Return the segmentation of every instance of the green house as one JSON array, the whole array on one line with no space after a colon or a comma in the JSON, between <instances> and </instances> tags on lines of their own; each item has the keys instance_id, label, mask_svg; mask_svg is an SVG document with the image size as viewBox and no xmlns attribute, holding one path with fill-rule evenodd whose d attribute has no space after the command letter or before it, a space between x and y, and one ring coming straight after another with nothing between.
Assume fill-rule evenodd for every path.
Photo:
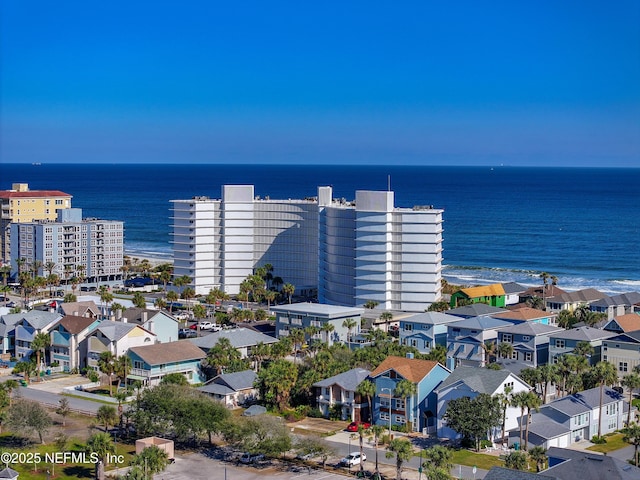
<instances>
[{"instance_id":1,"label":"green house","mask_svg":"<svg viewBox=\"0 0 640 480\"><path fill-rule=\"evenodd\" d=\"M506 294L502 285L500 284L493 284L491 285L481 286L466 288L452 294L450 304L452 308L468 304L469 302L474 303L484 303L491 306L498 307L505 307L506 303Z\"/></svg>"}]
</instances>

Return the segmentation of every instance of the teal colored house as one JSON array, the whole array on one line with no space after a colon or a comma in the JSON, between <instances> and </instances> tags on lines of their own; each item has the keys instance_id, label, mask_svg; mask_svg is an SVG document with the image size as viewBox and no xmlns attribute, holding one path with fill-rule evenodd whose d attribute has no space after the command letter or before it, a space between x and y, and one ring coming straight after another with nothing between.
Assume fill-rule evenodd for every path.
<instances>
[{"instance_id":1,"label":"teal colored house","mask_svg":"<svg viewBox=\"0 0 640 480\"><path fill-rule=\"evenodd\" d=\"M84 341L93 330L101 322L96 318L92 318L70 315L66 315L52 327L50 332L51 340L51 344L49 348L49 361L52 363L57 361L65 372L69 372L76 368L81 369L87 366L87 342Z\"/></svg>"},{"instance_id":2,"label":"teal colored house","mask_svg":"<svg viewBox=\"0 0 640 480\"><path fill-rule=\"evenodd\" d=\"M401 426L409 424L411 431L435 430L437 417L437 398L434 391L452 372L435 361L415 359L410 353L408 357L388 356L370 375L370 380L375 384L376 392L373 404L373 423L384 426ZM407 397L398 395L397 386L404 379L414 384L414 393Z\"/></svg>"},{"instance_id":3,"label":"teal colored house","mask_svg":"<svg viewBox=\"0 0 640 480\"><path fill-rule=\"evenodd\" d=\"M201 362L206 356L202 350L187 340L173 342L134 347L130 348L127 353L131 360L132 366L128 379L133 381L138 380L147 386L154 386L159 384L163 377L169 374L178 373L184 375L190 384L203 383L206 379L201 370Z\"/></svg>"},{"instance_id":4,"label":"teal colored house","mask_svg":"<svg viewBox=\"0 0 640 480\"><path fill-rule=\"evenodd\" d=\"M165 311L133 307L124 311L120 317L116 317L116 320L121 322L135 324L156 335L157 342L162 343L174 342L178 340L178 333L179 327L178 322L175 318Z\"/></svg>"}]
</instances>

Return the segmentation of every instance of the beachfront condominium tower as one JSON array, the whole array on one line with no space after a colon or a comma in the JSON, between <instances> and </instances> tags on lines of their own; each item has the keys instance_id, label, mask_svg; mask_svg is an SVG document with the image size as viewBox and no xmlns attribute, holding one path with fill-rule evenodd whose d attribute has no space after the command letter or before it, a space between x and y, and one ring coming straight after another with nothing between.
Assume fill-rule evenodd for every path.
<instances>
[{"instance_id":1,"label":"beachfront condominium tower","mask_svg":"<svg viewBox=\"0 0 640 480\"><path fill-rule=\"evenodd\" d=\"M16 223L31 222L39 220L56 220L59 210L71 208L71 202L72 196L63 192L55 190L30 190L27 183L14 183L11 190L0 191L0 263L10 262L10 223Z\"/></svg>"},{"instance_id":2,"label":"beachfront condominium tower","mask_svg":"<svg viewBox=\"0 0 640 480\"><path fill-rule=\"evenodd\" d=\"M299 200L274 200L254 197L252 185L222 186L222 199L214 200L204 197L173 201L173 230L174 276L190 276L196 293L205 294L212 288L221 288L230 294L238 293L242 281L258 267L270 263L274 269L273 274L294 285L298 294L317 294L320 303L349 306L361 306L371 299L385 310L422 311L441 297L442 230L442 211L429 206L398 208L394 206L394 193L390 191L356 191L356 201L336 200L331 187L319 187L318 196Z\"/></svg>"},{"instance_id":3,"label":"beachfront condominium tower","mask_svg":"<svg viewBox=\"0 0 640 480\"><path fill-rule=\"evenodd\" d=\"M39 266L37 276L48 276L47 263L53 266L51 273L56 274L61 281L69 280L75 276L84 277L87 283L122 279L122 272L124 249L124 225L122 221L103 220L92 218L82 219L82 209L71 208L60 211L55 222L48 220L10 224L12 242L11 255L12 276L24 271L29 271L35 265Z\"/></svg>"}]
</instances>

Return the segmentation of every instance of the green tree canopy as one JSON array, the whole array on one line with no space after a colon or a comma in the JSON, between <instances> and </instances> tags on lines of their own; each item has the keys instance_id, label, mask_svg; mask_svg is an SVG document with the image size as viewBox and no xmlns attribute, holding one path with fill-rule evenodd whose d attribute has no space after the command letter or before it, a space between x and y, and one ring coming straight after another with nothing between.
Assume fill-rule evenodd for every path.
<instances>
[{"instance_id":1,"label":"green tree canopy","mask_svg":"<svg viewBox=\"0 0 640 480\"><path fill-rule=\"evenodd\" d=\"M451 400L448 405L446 413L444 418L448 426L462 435L466 438L474 442L476 451L480 450L480 442L492 428L500 425L502 416L499 400L483 393L472 399L468 397L463 397Z\"/></svg>"}]
</instances>

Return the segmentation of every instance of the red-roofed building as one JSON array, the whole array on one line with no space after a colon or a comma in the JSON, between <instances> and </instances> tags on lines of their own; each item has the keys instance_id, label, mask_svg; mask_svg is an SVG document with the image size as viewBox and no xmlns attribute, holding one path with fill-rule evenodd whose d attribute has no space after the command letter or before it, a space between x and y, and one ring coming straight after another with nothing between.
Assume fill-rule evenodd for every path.
<instances>
[{"instance_id":1,"label":"red-roofed building","mask_svg":"<svg viewBox=\"0 0 640 480\"><path fill-rule=\"evenodd\" d=\"M421 431L425 428L435 429L437 401L434 391L450 374L449 370L436 361L416 359L410 353L408 358L395 356L389 356L370 374L370 378L376 387L373 418L375 424L386 426L396 425L400 426L410 424L410 431ZM413 392L408 395L399 386L404 379L413 385Z\"/></svg>"}]
</instances>

